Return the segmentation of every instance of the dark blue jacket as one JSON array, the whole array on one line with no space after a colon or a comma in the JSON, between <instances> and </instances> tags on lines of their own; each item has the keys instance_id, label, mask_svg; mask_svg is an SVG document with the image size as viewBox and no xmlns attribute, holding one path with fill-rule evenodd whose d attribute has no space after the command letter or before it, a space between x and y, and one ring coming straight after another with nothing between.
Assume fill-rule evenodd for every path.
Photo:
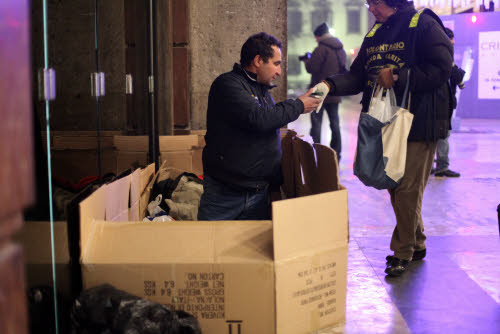
<instances>
[{"instance_id":1,"label":"dark blue jacket","mask_svg":"<svg viewBox=\"0 0 500 334\"><path fill-rule=\"evenodd\" d=\"M254 74L244 71L239 64L235 64L233 70L219 76L213 83L210 89L207 114L207 132L205 136L206 145L203 151L203 164L204 174L216 179L221 182L239 189L260 189L273 185L278 185L282 183L281 170L281 156L280 128L297 119L304 110L304 105L299 99L286 101L276 104L268 91L272 87L258 83Z\"/></svg>"}]
</instances>

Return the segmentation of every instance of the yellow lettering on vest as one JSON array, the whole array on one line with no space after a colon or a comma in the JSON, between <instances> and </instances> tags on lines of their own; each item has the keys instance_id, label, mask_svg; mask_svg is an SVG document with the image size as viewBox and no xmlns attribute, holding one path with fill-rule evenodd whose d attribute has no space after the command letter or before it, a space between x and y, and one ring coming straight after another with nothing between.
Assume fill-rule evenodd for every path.
<instances>
[{"instance_id":1,"label":"yellow lettering on vest","mask_svg":"<svg viewBox=\"0 0 500 334\"><path fill-rule=\"evenodd\" d=\"M405 43L401 41L402 42L396 42L392 44L382 44L377 46L373 46L366 49L366 53L368 57L369 56L374 53L386 53L384 52L403 50L405 49Z\"/></svg>"},{"instance_id":2,"label":"yellow lettering on vest","mask_svg":"<svg viewBox=\"0 0 500 334\"><path fill-rule=\"evenodd\" d=\"M386 54L385 57L388 60L392 61L394 63L398 64L399 67L403 67L399 64L403 63L401 58L393 54Z\"/></svg>"},{"instance_id":3,"label":"yellow lettering on vest","mask_svg":"<svg viewBox=\"0 0 500 334\"><path fill-rule=\"evenodd\" d=\"M371 55L373 56L370 56L366 62L366 66L367 66L372 62L375 60L376 60L376 55Z\"/></svg>"},{"instance_id":4,"label":"yellow lettering on vest","mask_svg":"<svg viewBox=\"0 0 500 334\"><path fill-rule=\"evenodd\" d=\"M404 50L405 46L404 42L395 42L389 46L389 50L387 51L391 51Z\"/></svg>"}]
</instances>

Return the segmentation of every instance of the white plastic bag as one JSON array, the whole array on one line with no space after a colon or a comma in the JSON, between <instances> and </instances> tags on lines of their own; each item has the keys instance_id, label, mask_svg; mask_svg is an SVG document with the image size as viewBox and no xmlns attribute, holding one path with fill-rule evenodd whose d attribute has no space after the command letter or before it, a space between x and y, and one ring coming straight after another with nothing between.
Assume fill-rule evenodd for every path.
<instances>
[{"instance_id":1,"label":"white plastic bag","mask_svg":"<svg viewBox=\"0 0 500 334\"><path fill-rule=\"evenodd\" d=\"M389 122L395 114L399 108L397 105L395 94L393 89L384 89L377 85L374 89L372 95L368 112L368 116L369 115L383 123Z\"/></svg>"},{"instance_id":2,"label":"white plastic bag","mask_svg":"<svg viewBox=\"0 0 500 334\"><path fill-rule=\"evenodd\" d=\"M164 213L164 211L160 206L160 205L162 202L162 194L159 194L155 199L155 200L149 203L147 207L148 211L150 216L156 216L163 211Z\"/></svg>"}]
</instances>

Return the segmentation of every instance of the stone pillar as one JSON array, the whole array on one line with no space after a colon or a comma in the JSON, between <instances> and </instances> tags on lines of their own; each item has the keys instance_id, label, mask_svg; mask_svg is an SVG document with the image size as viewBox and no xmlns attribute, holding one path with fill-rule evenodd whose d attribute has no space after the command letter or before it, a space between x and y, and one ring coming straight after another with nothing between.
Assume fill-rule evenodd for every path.
<instances>
[{"instance_id":1,"label":"stone pillar","mask_svg":"<svg viewBox=\"0 0 500 334\"><path fill-rule=\"evenodd\" d=\"M209 89L212 82L218 75L231 70L235 62L239 63L241 46L250 35L263 31L277 37L283 44L282 54L283 60L281 78L274 83L279 86L271 91L276 102L283 101L287 94L287 80L286 76L287 60L287 0L270 1L266 2L254 0L220 0L216 1L196 0L191 0L190 7L191 83L190 89L191 107L191 129L206 129L206 113Z\"/></svg>"}]
</instances>

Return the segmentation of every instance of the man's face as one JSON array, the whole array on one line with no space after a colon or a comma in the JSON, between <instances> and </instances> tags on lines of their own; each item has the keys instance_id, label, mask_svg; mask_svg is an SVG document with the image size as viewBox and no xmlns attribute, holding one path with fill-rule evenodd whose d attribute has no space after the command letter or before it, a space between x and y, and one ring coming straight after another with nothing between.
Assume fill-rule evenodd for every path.
<instances>
[{"instance_id":1,"label":"man's face","mask_svg":"<svg viewBox=\"0 0 500 334\"><path fill-rule=\"evenodd\" d=\"M255 64L256 68L257 80L260 83L268 85L272 85L272 82L276 79L281 75L281 64L282 60L281 55L281 50L276 46L272 46L273 52L273 56L266 62L258 55Z\"/></svg>"}]
</instances>

